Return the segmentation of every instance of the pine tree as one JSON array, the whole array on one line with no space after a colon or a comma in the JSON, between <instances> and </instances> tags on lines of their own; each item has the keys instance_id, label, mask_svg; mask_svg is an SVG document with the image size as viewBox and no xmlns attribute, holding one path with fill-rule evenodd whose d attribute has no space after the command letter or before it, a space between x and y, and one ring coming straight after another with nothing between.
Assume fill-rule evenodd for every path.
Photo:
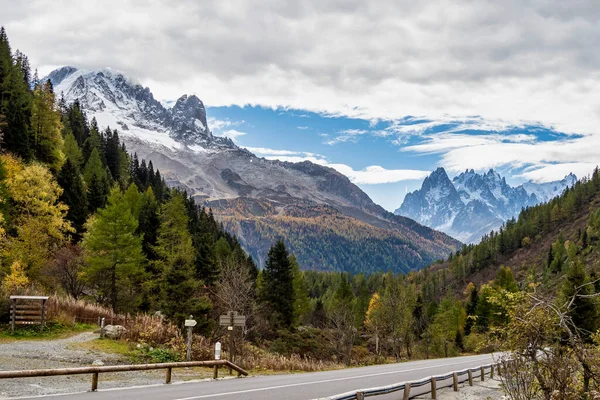
<instances>
[{"instance_id":1,"label":"pine tree","mask_svg":"<svg viewBox=\"0 0 600 400\"><path fill-rule=\"evenodd\" d=\"M78 100L76 100L68 107L67 118L69 129L76 139L79 146L84 146L85 141L87 140L90 133L87 124L87 120ZM97 129L97 123L96 126Z\"/></svg>"},{"instance_id":2,"label":"pine tree","mask_svg":"<svg viewBox=\"0 0 600 400\"><path fill-rule=\"evenodd\" d=\"M120 190L115 188L111 191L106 208L99 210L96 216L92 218L88 226L88 231L84 234L83 247L87 253L86 262L87 266L84 272L86 281L96 289L99 295L99 299L110 306L114 312L132 311L132 307L139 296L139 292L135 289L139 284L144 271L143 267L145 260L142 250L140 237L135 234L138 223L125 203Z\"/></svg>"},{"instance_id":3,"label":"pine tree","mask_svg":"<svg viewBox=\"0 0 600 400\"><path fill-rule=\"evenodd\" d=\"M294 317L294 295L292 266L289 260L289 255L282 240L278 240L271 248L268 253L265 268L263 272L263 286L260 298L267 308L268 316L274 326L288 328L293 325Z\"/></svg>"},{"instance_id":4,"label":"pine tree","mask_svg":"<svg viewBox=\"0 0 600 400\"><path fill-rule=\"evenodd\" d=\"M33 153L37 159L49 165L55 171L59 170L64 160L64 155L62 151L63 145L61 114L56 105L55 97L49 80L35 88L33 95L33 101L31 122L33 143L32 144Z\"/></svg>"},{"instance_id":5,"label":"pine tree","mask_svg":"<svg viewBox=\"0 0 600 400\"><path fill-rule=\"evenodd\" d=\"M70 158L67 158L60 171L57 177L58 184L64 189L59 199L68 206L68 210L66 218L72 223L77 233L76 237L73 238L77 241L82 233L87 218L88 212L87 195L85 185L82 177L77 166L73 164Z\"/></svg>"},{"instance_id":6,"label":"pine tree","mask_svg":"<svg viewBox=\"0 0 600 400\"><path fill-rule=\"evenodd\" d=\"M63 148L63 152L66 158L70 160L72 164L78 168L78 169L83 167L83 157L82 152L73 134L69 132L65 135Z\"/></svg>"},{"instance_id":7,"label":"pine tree","mask_svg":"<svg viewBox=\"0 0 600 400\"><path fill-rule=\"evenodd\" d=\"M161 224L158 232L157 245L155 249L157 254L156 269L162 271L162 275L160 307L164 314L180 324L189 314L199 316L207 311L208 302L201 300L198 296L199 284L194 278L194 270L193 266L195 253L192 244L192 239L188 229L188 218L186 212L184 197L176 193L162 208L160 216Z\"/></svg>"},{"instance_id":8,"label":"pine tree","mask_svg":"<svg viewBox=\"0 0 600 400\"><path fill-rule=\"evenodd\" d=\"M27 160L31 158L30 127L32 100L31 92L25 81L22 70L19 65L15 65L11 52L7 36L3 27L0 30L0 113L5 117L5 125L3 129L3 148Z\"/></svg>"},{"instance_id":9,"label":"pine tree","mask_svg":"<svg viewBox=\"0 0 600 400\"><path fill-rule=\"evenodd\" d=\"M98 208L104 207L109 190L109 184L106 171L102 164L102 162L98 150L94 148L85 166L83 174L85 181L87 184L87 193L89 210L91 214Z\"/></svg>"},{"instance_id":10,"label":"pine tree","mask_svg":"<svg viewBox=\"0 0 600 400\"><path fill-rule=\"evenodd\" d=\"M151 261L156 259L156 255L154 248L157 244L157 233L160 225L159 212L159 205L155 198L152 188L150 186L142 196L141 203L138 221L139 219L138 233L143 237L142 242L142 248L147 258ZM152 262L148 265L151 266Z\"/></svg>"}]
</instances>

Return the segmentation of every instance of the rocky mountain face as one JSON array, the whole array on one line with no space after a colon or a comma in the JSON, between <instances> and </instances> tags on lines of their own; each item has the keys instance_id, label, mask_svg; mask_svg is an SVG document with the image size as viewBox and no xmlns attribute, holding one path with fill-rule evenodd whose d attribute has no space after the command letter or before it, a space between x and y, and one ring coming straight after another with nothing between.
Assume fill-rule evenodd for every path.
<instances>
[{"instance_id":1,"label":"rocky mountain face","mask_svg":"<svg viewBox=\"0 0 600 400\"><path fill-rule=\"evenodd\" d=\"M48 75L58 95L62 94L67 102L79 101L89 118L95 117L100 127L117 128L129 151L151 161L170 185L183 188L212 210L262 267L269 248L275 239L283 237L304 268L371 272L378 270L406 271L424 266L456 249L461 243L446 235L421 225L410 219L392 214L377 205L345 176L332 169L309 162L293 163L267 160L237 146L227 138L213 136L207 124L206 109L202 101L193 95L180 97L172 108L166 108L154 98L150 90L111 70L84 71L65 66Z\"/></svg>"},{"instance_id":2,"label":"rocky mountain face","mask_svg":"<svg viewBox=\"0 0 600 400\"><path fill-rule=\"evenodd\" d=\"M512 187L507 184L505 179L492 169L481 175L470 169L460 174L451 181L443 168L439 168L424 180L420 190L407 194L400 208L396 209L395 214L409 217L429 227L446 233L466 243L474 243L479 241L483 235L497 229L506 221L517 216L523 208L545 202L560 194L568 187L572 186L577 180L576 175L570 174L560 181L545 183L528 182L517 187Z\"/></svg>"}]
</instances>

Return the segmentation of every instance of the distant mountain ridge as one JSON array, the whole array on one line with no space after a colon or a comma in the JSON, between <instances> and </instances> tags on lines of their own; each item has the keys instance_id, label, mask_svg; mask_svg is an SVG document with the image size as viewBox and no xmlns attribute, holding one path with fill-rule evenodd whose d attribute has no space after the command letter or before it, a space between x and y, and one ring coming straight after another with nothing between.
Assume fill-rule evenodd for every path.
<instances>
[{"instance_id":1,"label":"distant mountain ridge","mask_svg":"<svg viewBox=\"0 0 600 400\"><path fill-rule=\"evenodd\" d=\"M303 267L324 270L344 270L354 272L373 272L379 270L406 271L423 267L457 249L462 243L446 235L421 225L410 219L392 214L376 204L345 176L333 169L308 162L295 163L267 160L237 146L228 138L214 136L208 127L205 106L199 97L184 95L169 109L155 99L149 89L112 70L86 71L64 66L48 75L58 96L64 96L66 102L78 101L89 118L94 117L102 129L108 126L119 129L119 135L129 151L153 162L169 185L183 188L199 202L210 207L231 233L236 234L244 248L262 265L274 240L282 236Z\"/></svg>"},{"instance_id":2,"label":"distant mountain ridge","mask_svg":"<svg viewBox=\"0 0 600 400\"><path fill-rule=\"evenodd\" d=\"M394 213L411 218L424 225L446 233L465 243L475 243L485 234L497 229L506 221L517 216L523 208L545 202L557 196L577 181L577 176L570 174L560 181L545 183L528 182L515 188L508 185L505 179L492 169L483 174L476 173L473 169L465 171L451 180L443 168L438 168L424 180L421 189L407 194L402 204Z\"/></svg>"}]
</instances>

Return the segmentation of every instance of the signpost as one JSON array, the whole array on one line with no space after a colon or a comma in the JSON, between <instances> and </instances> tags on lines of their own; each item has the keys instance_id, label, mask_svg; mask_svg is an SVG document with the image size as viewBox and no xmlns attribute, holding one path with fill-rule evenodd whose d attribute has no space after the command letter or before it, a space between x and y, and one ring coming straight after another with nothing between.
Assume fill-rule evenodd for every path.
<instances>
[{"instance_id":1,"label":"signpost","mask_svg":"<svg viewBox=\"0 0 600 400\"><path fill-rule=\"evenodd\" d=\"M233 335L234 331L234 327L245 327L246 317L242 315L239 315L237 311L229 311L228 313L220 316L219 319L219 326L227 326L227 330L229 331L230 346L229 344L231 361L232 363L235 358L234 343L234 337Z\"/></svg>"},{"instance_id":2,"label":"signpost","mask_svg":"<svg viewBox=\"0 0 600 400\"><path fill-rule=\"evenodd\" d=\"M192 339L192 335L193 327L197 325L197 321L193 320L193 316L191 315L188 317L190 318L185 320L185 325L188 329L187 336L187 348L186 361L191 361Z\"/></svg>"}]
</instances>

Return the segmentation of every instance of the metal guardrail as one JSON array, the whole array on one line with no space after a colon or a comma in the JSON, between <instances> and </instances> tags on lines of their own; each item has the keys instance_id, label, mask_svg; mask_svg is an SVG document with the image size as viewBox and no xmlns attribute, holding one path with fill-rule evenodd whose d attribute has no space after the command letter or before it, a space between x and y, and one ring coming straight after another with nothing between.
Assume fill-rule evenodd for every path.
<instances>
[{"instance_id":1,"label":"metal guardrail","mask_svg":"<svg viewBox=\"0 0 600 400\"><path fill-rule=\"evenodd\" d=\"M98 366L71 368L55 369L20 370L8 371L0 371L0 379L20 378L54 376L88 374L92 374L92 378L91 391L96 391L98 387L98 378L100 373L137 371L166 369L165 383L170 385L172 376L172 369L176 368L199 367L214 367L213 378L218 379L218 367L226 367L238 372L238 377L242 375L247 376L248 372L227 360L213 360L211 361L202 361L180 362L148 364L104 366Z\"/></svg>"},{"instance_id":2,"label":"metal guardrail","mask_svg":"<svg viewBox=\"0 0 600 400\"><path fill-rule=\"evenodd\" d=\"M489 369L490 378L493 378L494 368L499 368L500 364L495 364L487 364L473 368L469 368L449 373L445 375L438 375L425 378L416 381L404 382L383 386L356 390L315 400L362 400L367 397L389 394L394 392L403 391L403 400L407 400L416 396L431 393L431 399L437 399L437 388L453 387L454 391L458 391L458 385L467 381L471 387L473 384L473 378L480 378L482 382L485 378L486 370ZM411 394L411 389L420 387L430 385L430 389L425 392L421 392L417 394ZM467 375L466 379L461 379L463 375ZM474 377L473 373L480 373ZM451 379L453 381L442 383Z\"/></svg>"}]
</instances>

